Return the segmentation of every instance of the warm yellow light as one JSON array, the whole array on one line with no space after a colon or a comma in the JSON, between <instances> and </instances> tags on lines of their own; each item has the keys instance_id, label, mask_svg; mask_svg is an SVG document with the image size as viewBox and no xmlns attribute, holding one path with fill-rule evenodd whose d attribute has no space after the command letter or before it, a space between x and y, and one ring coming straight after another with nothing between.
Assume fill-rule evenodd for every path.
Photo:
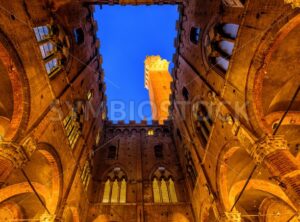
<instances>
[{"instance_id":1,"label":"warm yellow light","mask_svg":"<svg viewBox=\"0 0 300 222\"><path fill-rule=\"evenodd\" d=\"M154 134L154 130L148 130L148 134L149 136L153 136Z\"/></svg>"}]
</instances>

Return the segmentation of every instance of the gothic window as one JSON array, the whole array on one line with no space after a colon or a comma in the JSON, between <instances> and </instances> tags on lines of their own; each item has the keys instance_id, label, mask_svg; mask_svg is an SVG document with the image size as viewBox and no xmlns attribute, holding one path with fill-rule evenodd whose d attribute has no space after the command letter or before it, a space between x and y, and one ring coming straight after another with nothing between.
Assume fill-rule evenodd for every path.
<instances>
[{"instance_id":1,"label":"gothic window","mask_svg":"<svg viewBox=\"0 0 300 222\"><path fill-rule=\"evenodd\" d=\"M200 40L201 29L196 27L192 27L190 33L190 38L191 42L195 43L193 44L198 44Z\"/></svg>"},{"instance_id":2,"label":"gothic window","mask_svg":"<svg viewBox=\"0 0 300 222\"><path fill-rule=\"evenodd\" d=\"M90 177L91 172L90 165L88 161L87 160L82 171L81 178L83 185L85 189L86 190L87 190L91 176Z\"/></svg>"},{"instance_id":3,"label":"gothic window","mask_svg":"<svg viewBox=\"0 0 300 222\"><path fill-rule=\"evenodd\" d=\"M117 150L116 146L110 146L108 149L108 154L107 158L113 160L115 160L117 155Z\"/></svg>"},{"instance_id":4,"label":"gothic window","mask_svg":"<svg viewBox=\"0 0 300 222\"><path fill-rule=\"evenodd\" d=\"M183 87L182 91L182 95L185 101L188 101L189 99L189 93L186 87Z\"/></svg>"},{"instance_id":5,"label":"gothic window","mask_svg":"<svg viewBox=\"0 0 300 222\"><path fill-rule=\"evenodd\" d=\"M208 61L215 70L222 75L225 75L228 69L230 60L232 56L236 38L238 33L239 25L235 24L228 23L228 24L224 23L220 23L215 25L213 29L209 32L205 38L205 50L208 60Z\"/></svg>"},{"instance_id":6,"label":"gothic window","mask_svg":"<svg viewBox=\"0 0 300 222\"><path fill-rule=\"evenodd\" d=\"M127 184L126 177L125 173L119 168L115 168L108 174L107 179L104 185L103 197L102 202L105 203L126 203Z\"/></svg>"},{"instance_id":7,"label":"gothic window","mask_svg":"<svg viewBox=\"0 0 300 222\"><path fill-rule=\"evenodd\" d=\"M65 131L69 142L72 149L73 149L80 135L80 125L77 120L77 114L72 110L65 118L63 121Z\"/></svg>"},{"instance_id":8,"label":"gothic window","mask_svg":"<svg viewBox=\"0 0 300 222\"><path fill-rule=\"evenodd\" d=\"M53 38L52 37L55 33L57 34L59 33L59 29L58 27L56 32L56 29L47 25L45 26L41 26L33 28L38 44L39 42L39 47L42 58L43 59L45 68L48 75L50 77L54 76L62 67L62 65L65 61L66 57L65 57L64 53L61 52L63 47L65 50L63 51L67 52L66 48L65 48L63 43L59 42L53 42ZM55 54L59 54L58 56Z\"/></svg>"},{"instance_id":9,"label":"gothic window","mask_svg":"<svg viewBox=\"0 0 300 222\"><path fill-rule=\"evenodd\" d=\"M45 64L46 70L48 75L51 76L49 75L55 72L55 71L59 69L59 63L57 58L54 58L52 59Z\"/></svg>"},{"instance_id":10,"label":"gothic window","mask_svg":"<svg viewBox=\"0 0 300 222\"><path fill-rule=\"evenodd\" d=\"M83 32L82 28L78 28L74 30L74 34L76 43L79 45L83 43L84 41L84 30Z\"/></svg>"},{"instance_id":11,"label":"gothic window","mask_svg":"<svg viewBox=\"0 0 300 222\"><path fill-rule=\"evenodd\" d=\"M153 198L155 203L175 203L178 201L177 198L174 181L173 180L170 173L163 167L159 167L155 172L153 176L152 184L153 194Z\"/></svg>"},{"instance_id":12,"label":"gothic window","mask_svg":"<svg viewBox=\"0 0 300 222\"><path fill-rule=\"evenodd\" d=\"M43 59L45 59L49 57L54 54L54 46L52 42L47 42L45 43L40 45L40 49L42 56Z\"/></svg>"},{"instance_id":13,"label":"gothic window","mask_svg":"<svg viewBox=\"0 0 300 222\"><path fill-rule=\"evenodd\" d=\"M40 42L46 40L50 38L50 28L47 26L41 26L33 28L34 30L37 41Z\"/></svg>"},{"instance_id":14,"label":"gothic window","mask_svg":"<svg viewBox=\"0 0 300 222\"><path fill-rule=\"evenodd\" d=\"M154 148L155 155L156 159L163 159L163 146L161 145L156 145Z\"/></svg>"},{"instance_id":15,"label":"gothic window","mask_svg":"<svg viewBox=\"0 0 300 222\"><path fill-rule=\"evenodd\" d=\"M194 187L195 185L197 180L198 174L195 167L191 154L189 151L186 151L185 154L185 159L186 169L193 186Z\"/></svg>"},{"instance_id":16,"label":"gothic window","mask_svg":"<svg viewBox=\"0 0 300 222\"><path fill-rule=\"evenodd\" d=\"M210 134L211 129L213 124L213 122L207 109L203 104L199 103L195 103L193 106L193 114L195 129L200 139L201 143L204 149L206 147Z\"/></svg>"}]
</instances>

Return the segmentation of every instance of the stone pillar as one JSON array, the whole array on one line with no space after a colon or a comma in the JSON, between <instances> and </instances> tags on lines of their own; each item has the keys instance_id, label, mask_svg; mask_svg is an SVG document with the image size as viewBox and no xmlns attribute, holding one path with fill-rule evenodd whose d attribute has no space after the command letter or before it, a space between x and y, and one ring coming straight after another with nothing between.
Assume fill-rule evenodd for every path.
<instances>
[{"instance_id":1,"label":"stone pillar","mask_svg":"<svg viewBox=\"0 0 300 222\"><path fill-rule=\"evenodd\" d=\"M237 211L232 211L234 212L225 212L223 218L222 216L222 220L220 221L225 222L240 222L242 221L241 217L241 213Z\"/></svg>"},{"instance_id":2,"label":"stone pillar","mask_svg":"<svg viewBox=\"0 0 300 222\"><path fill-rule=\"evenodd\" d=\"M288 147L287 142L282 136L265 136L265 137L257 141L254 145L249 147L247 150L249 153L258 164L262 164L267 167L272 176L276 177L279 183L283 190L293 203L296 208L300 210L300 164L296 161L295 157L291 154Z\"/></svg>"}]
</instances>

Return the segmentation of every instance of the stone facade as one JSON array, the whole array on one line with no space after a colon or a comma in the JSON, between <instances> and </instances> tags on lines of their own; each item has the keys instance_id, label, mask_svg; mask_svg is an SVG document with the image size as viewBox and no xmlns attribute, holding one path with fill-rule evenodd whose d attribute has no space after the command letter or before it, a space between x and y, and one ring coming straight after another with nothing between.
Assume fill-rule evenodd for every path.
<instances>
[{"instance_id":1,"label":"stone facade","mask_svg":"<svg viewBox=\"0 0 300 222\"><path fill-rule=\"evenodd\" d=\"M28 1L2 1L0 9L0 94L0 220L83 221L174 221L178 222L191 221L209 222L216 221L298 221L300 205L299 99L299 59L300 13L297 1L272 0L268 1L252 0L153 0L137 1L101 0L84 0ZM174 43L175 47L173 78L169 121L162 124L155 122L149 125L144 122L125 124L121 122L114 124L106 120L104 72L101 67L102 58L99 53L100 41L96 39L97 24L93 17L94 4L119 4L123 5L156 4L178 4L180 18L176 25L178 36ZM294 96L294 104L289 104Z\"/></svg>"}]
</instances>

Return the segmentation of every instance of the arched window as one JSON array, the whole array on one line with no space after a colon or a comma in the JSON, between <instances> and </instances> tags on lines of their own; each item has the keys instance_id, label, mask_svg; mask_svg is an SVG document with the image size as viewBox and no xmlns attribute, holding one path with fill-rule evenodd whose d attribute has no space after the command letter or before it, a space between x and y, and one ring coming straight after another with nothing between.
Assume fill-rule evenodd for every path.
<instances>
[{"instance_id":1,"label":"arched window","mask_svg":"<svg viewBox=\"0 0 300 222\"><path fill-rule=\"evenodd\" d=\"M89 161L86 161L86 162L83 169L81 174L81 178L83 185L85 189L86 190L87 190L89 183L89 182L91 178L91 169Z\"/></svg>"},{"instance_id":2,"label":"arched window","mask_svg":"<svg viewBox=\"0 0 300 222\"><path fill-rule=\"evenodd\" d=\"M238 33L239 25L235 24L227 23L218 23L214 27L205 38L205 49L208 61L217 72L223 75L225 75L228 69L230 60L232 56L236 38Z\"/></svg>"},{"instance_id":3,"label":"arched window","mask_svg":"<svg viewBox=\"0 0 300 222\"><path fill-rule=\"evenodd\" d=\"M200 40L201 30L200 28L196 27L192 27L190 33L190 38L191 42L195 43L193 44L198 44Z\"/></svg>"},{"instance_id":4,"label":"arched window","mask_svg":"<svg viewBox=\"0 0 300 222\"><path fill-rule=\"evenodd\" d=\"M77 141L78 140L81 133L80 127L80 123L78 121L78 114L73 110L64 118L63 122L65 130L65 132L69 142L72 149L74 148Z\"/></svg>"},{"instance_id":5,"label":"arched window","mask_svg":"<svg viewBox=\"0 0 300 222\"><path fill-rule=\"evenodd\" d=\"M117 156L117 148L114 146L110 146L108 149L108 154L107 158L113 160L115 160Z\"/></svg>"},{"instance_id":6,"label":"arched window","mask_svg":"<svg viewBox=\"0 0 300 222\"><path fill-rule=\"evenodd\" d=\"M127 184L126 177L125 173L119 168L115 168L108 174L107 179L104 185L103 196L102 202L105 203L126 203Z\"/></svg>"},{"instance_id":7,"label":"arched window","mask_svg":"<svg viewBox=\"0 0 300 222\"><path fill-rule=\"evenodd\" d=\"M193 114L195 129L200 139L201 143L204 149L206 147L210 134L211 128L213 124L213 122L207 109L203 104L199 103L195 103L193 106Z\"/></svg>"},{"instance_id":8,"label":"arched window","mask_svg":"<svg viewBox=\"0 0 300 222\"><path fill-rule=\"evenodd\" d=\"M37 43L38 41L40 51L44 64L47 73L49 77L52 77L61 70L66 60L66 56L68 47L65 46L69 44L64 41L60 40L61 39L60 37L59 40L55 40L59 38L53 38L53 36L58 35L61 33L65 33L62 30L54 26L46 25L45 26L41 26L35 27L33 29L36 37ZM66 35L64 39L65 41L66 37ZM65 49L67 50L62 50Z\"/></svg>"},{"instance_id":9,"label":"arched window","mask_svg":"<svg viewBox=\"0 0 300 222\"><path fill-rule=\"evenodd\" d=\"M174 203L178 201L177 198L175 186L174 182L169 171L165 170L165 168L163 167L159 167L155 172L153 176L152 184L153 194L153 199L155 203Z\"/></svg>"},{"instance_id":10,"label":"arched window","mask_svg":"<svg viewBox=\"0 0 300 222\"><path fill-rule=\"evenodd\" d=\"M197 180L198 174L196 169L190 152L186 150L185 153L185 163L187 172L192 183L192 185L194 188Z\"/></svg>"},{"instance_id":11,"label":"arched window","mask_svg":"<svg viewBox=\"0 0 300 222\"><path fill-rule=\"evenodd\" d=\"M183 96L185 101L188 101L189 99L189 93L186 87L183 87L182 90L182 96Z\"/></svg>"},{"instance_id":12,"label":"arched window","mask_svg":"<svg viewBox=\"0 0 300 222\"><path fill-rule=\"evenodd\" d=\"M84 30L83 32L82 28L78 28L74 30L74 35L76 43L79 45L83 43L84 43Z\"/></svg>"},{"instance_id":13,"label":"arched window","mask_svg":"<svg viewBox=\"0 0 300 222\"><path fill-rule=\"evenodd\" d=\"M160 145L156 145L154 148L155 155L156 159L163 159L163 146L159 144Z\"/></svg>"}]
</instances>

